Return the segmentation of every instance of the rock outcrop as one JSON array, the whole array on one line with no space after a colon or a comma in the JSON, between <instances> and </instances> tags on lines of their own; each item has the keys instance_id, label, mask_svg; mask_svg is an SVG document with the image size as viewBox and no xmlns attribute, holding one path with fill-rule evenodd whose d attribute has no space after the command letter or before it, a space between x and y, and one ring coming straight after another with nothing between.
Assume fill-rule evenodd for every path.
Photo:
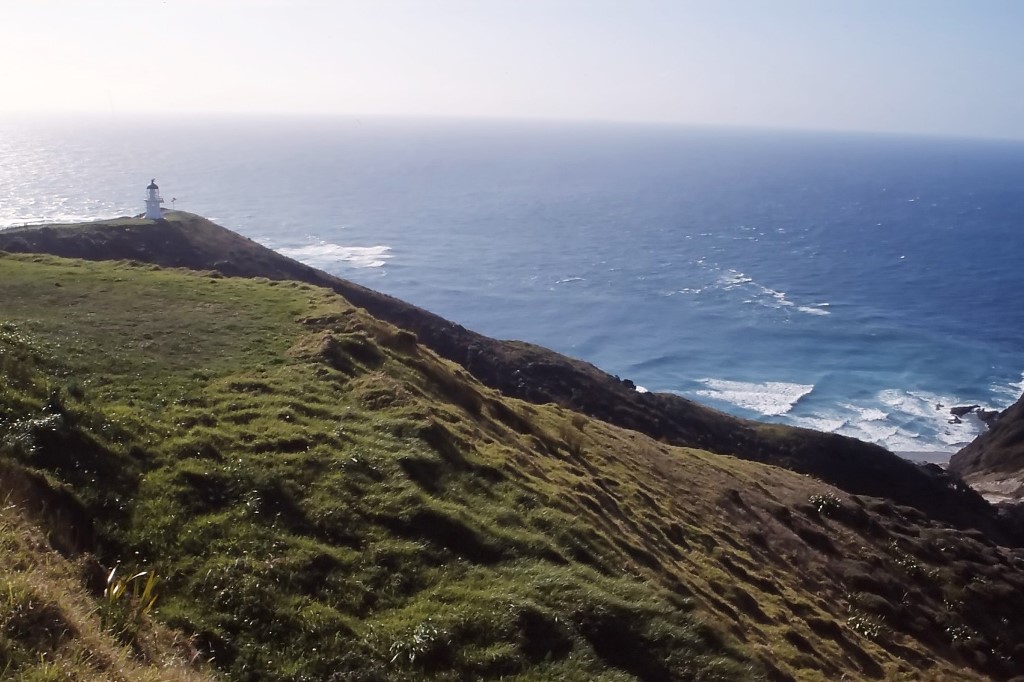
<instances>
[{"instance_id":1,"label":"rock outcrop","mask_svg":"<svg viewBox=\"0 0 1024 682\"><path fill-rule=\"evenodd\" d=\"M990 422L990 428L953 456L949 465L950 470L972 481L1019 480L1024 479L1024 395L1017 402L1002 412Z\"/></svg>"}]
</instances>

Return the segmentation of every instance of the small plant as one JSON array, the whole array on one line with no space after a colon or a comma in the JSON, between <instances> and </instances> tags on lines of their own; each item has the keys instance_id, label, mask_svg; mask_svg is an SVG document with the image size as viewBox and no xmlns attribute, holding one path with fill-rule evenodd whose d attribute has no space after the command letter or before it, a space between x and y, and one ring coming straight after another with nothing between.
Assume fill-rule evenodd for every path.
<instances>
[{"instance_id":1,"label":"small plant","mask_svg":"<svg viewBox=\"0 0 1024 682\"><path fill-rule=\"evenodd\" d=\"M819 514L826 517L835 515L841 508L841 503L838 497L829 492L821 494L814 494L809 497L808 502Z\"/></svg>"},{"instance_id":2,"label":"small plant","mask_svg":"<svg viewBox=\"0 0 1024 682\"><path fill-rule=\"evenodd\" d=\"M422 667L433 667L447 659L451 653L450 649L452 644L451 635L447 630L439 627L429 617L418 625L408 636L391 644L390 650L393 655L391 662L405 661L410 665L418 665Z\"/></svg>"},{"instance_id":3,"label":"small plant","mask_svg":"<svg viewBox=\"0 0 1024 682\"><path fill-rule=\"evenodd\" d=\"M958 624L947 627L945 631L953 642L962 641L967 641L973 638L974 634L973 630L969 627L963 624Z\"/></svg>"},{"instance_id":4,"label":"small plant","mask_svg":"<svg viewBox=\"0 0 1024 682\"><path fill-rule=\"evenodd\" d=\"M895 541L890 541L888 546L892 554L892 561L903 570L907 576L916 579L936 581L941 576L937 569L923 567L914 557L903 551Z\"/></svg>"},{"instance_id":5,"label":"small plant","mask_svg":"<svg viewBox=\"0 0 1024 682\"><path fill-rule=\"evenodd\" d=\"M864 615L857 614L852 616L847 619L847 625L854 631L870 640L875 641L881 638L884 633L884 627L882 623L875 619Z\"/></svg>"},{"instance_id":6,"label":"small plant","mask_svg":"<svg viewBox=\"0 0 1024 682\"><path fill-rule=\"evenodd\" d=\"M155 589L159 579L155 571L143 571L130 576L119 576L116 565L108 574L101 613L103 624L125 642L130 641L138 631L144 617L148 615L154 606L158 596Z\"/></svg>"}]
</instances>

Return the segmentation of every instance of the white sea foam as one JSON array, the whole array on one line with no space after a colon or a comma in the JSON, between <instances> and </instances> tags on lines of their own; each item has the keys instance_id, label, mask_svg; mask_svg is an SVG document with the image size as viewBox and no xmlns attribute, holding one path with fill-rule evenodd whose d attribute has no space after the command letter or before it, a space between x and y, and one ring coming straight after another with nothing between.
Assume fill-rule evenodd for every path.
<instances>
[{"instance_id":1,"label":"white sea foam","mask_svg":"<svg viewBox=\"0 0 1024 682\"><path fill-rule=\"evenodd\" d=\"M791 424L805 428L832 433L841 433L847 428L849 423L847 418L830 413L823 416L807 416L795 417L789 420Z\"/></svg>"},{"instance_id":2,"label":"white sea foam","mask_svg":"<svg viewBox=\"0 0 1024 682\"><path fill-rule=\"evenodd\" d=\"M724 288L728 290L735 288L741 285L753 282L753 279L741 272L731 269L721 275L720 280Z\"/></svg>"},{"instance_id":3,"label":"white sea foam","mask_svg":"<svg viewBox=\"0 0 1024 682\"><path fill-rule=\"evenodd\" d=\"M887 419L889 415L886 411L876 408L859 406L848 403L840 403L840 408L847 410L857 415L858 421L865 422L872 422L883 421Z\"/></svg>"},{"instance_id":4,"label":"white sea foam","mask_svg":"<svg viewBox=\"0 0 1024 682\"><path fill-rule=\"evenodd\" d=\"M918 431L908 426L900 426L899 423L904 421L903 415L896 413L890 414L872 407L845 404L826 410L823 415L804 416L795 418L791 421L796 425L853 437L867 442L874 443L895 451L917 451L947 449L946 444L934 442L926 438Z\"/></svg>"},{"instance_id":5,"label":"white sea foam","mask_svg":"<svg viewBox=\"0 0 1024 682\"><path fill-rule=\"evenodd\" d=\"M688 287L682 289L667 291L662 294L667 297L674 296L678 294L687 295L697 295L701 294L705 290L703 287L693 288Z\"/></svg>"},{"instance_id":6,"label":"white sea foam","mask_svg":"<svg viewBox=\"0 0 1024 682\"><path fill-rule=\"evenodd\" d=\"M992 386L993 391L1007 398L1010 402L1014 402L1024 394L1024 373L1022 373L1020 382L1003 385L996 384Z\"/></svg>"},{"instance_id":7,"label":"white sea foam","mask_svg":"<svg viewBox=\"0 0 1024 682\"><path fill-rule=\"evenodd\" d=\"M392 256L391 247L382 245L366 247L354 246L345 246L324 242L293 248L281 248L277 249L279 253L313 266L327 266L341 262L347 263L354 267L363 268L376 268L383 267Z\"/></svg>"},{"instance_id":8,"label":"white sea foam","mask_svg":"<svg viewBox=\"0 0 1024 682\"><path fill-rule=\"evenodd\" d=\"M832 314L824 307L829 304L819 304L815 306L801 306L797 307L797 310L807 314L823 316Z\"/></svg>"},{"instance_id":9,"label":"white sea foam","mask_svg":"<svg viewBox=\"0 0 1024 682\"><path fill-rule=\"evenodd\" d=\"M649 391L646 387L638 385L635 386L635 391L639 393L648 393Z\"/></svg>"},{"instance_id":10,"label":"white sea foam","mask_svg":"<svg viewBox=\"0 0 1024 682\"><path fill-rule=\"evenodd\" d=\"M926 452L943 451L952 453L975 438L986 426L972 414L958 421L949 412L950 408L964 403L955 396L946 396L924 391L888 389L878 392L873 400L840 403L821 410L787 417L787 421L795 425L849 436L880 445L896 452Z\"/></svg>"},{"instance_id":11,"label":"white sea foam","mask_svg":"<svg viewBox=\"0 0 1024 682\"><path fill-rule=\"evenodd\" d=\"M561 284L577 282L585 281L585 278L581 277L569 277L562 279L558 280L554 283Z\"/></svg>"},{"instance_id":12,"label":"white sea foam","mask_svg":"<svg viewBox=\"0 0 1024 682\"><path fill-rule=\"evenodd\" d=\"M830 315L831 311L827 310L829 303L805 304L798 305L788 298L787 293L763 285L753 280L753 278L740 271L729 269L720 275L718 279L719 286L726 291L741 290L749 296L742 302L750 304L757 304L767 308L793 310L801 313L818 316Z\"/></svg>"},{"instance_id":13,"label":"white sea foam","mask_svg":"<svg viewBox=\"0 0 1024 682\"><path fill-rule=\"evenodd\" d=\"M695 395L725 402L768 416L785 415L802 398L812 392L814 386L810 384L801 384L781 382L763 382L759 383L734 381L708 378L699 380L706 388L694 392Z\"/></svg>"},{"instance_id":14,"label":"white sea foam","mask_svg":"<svg viewBox=\"0 0 1024 682\"><path fill-rule=\"evenodd\" d=\"M932 439L948 448L957 449L974 439L983 427L977 419L961 419L958 424L949 412L949 408L962 403L956 396L944 396L922 391L883 390L877 396L879 401L893 409L893 416L906 418L912 426L900 430L912 433L918 439L915 443L916 447L906 447L900 448L907 450L934 449L920 442L920 425L933 432Z\"/></svg>"}]
</instances>

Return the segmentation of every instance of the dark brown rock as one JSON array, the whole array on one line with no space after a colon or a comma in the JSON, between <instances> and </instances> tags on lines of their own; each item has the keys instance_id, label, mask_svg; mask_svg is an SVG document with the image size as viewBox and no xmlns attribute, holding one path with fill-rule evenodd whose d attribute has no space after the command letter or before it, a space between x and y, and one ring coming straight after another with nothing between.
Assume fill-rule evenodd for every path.
<instances>
[{"instance_id":1,"label":"dark brown rock","mask_svg":"<svg viewBox=\"0 0 1024 682\"><path fill-rule=\"evenodd\" d=\"M975 413L982 422L991 427L999 417L1000 413L998 410L977 409Z\"/></svg>"},{"instance_id":2,"label":"dark brown rock","mask_svg":"<svg viewBox=\"0 0 1024 682\"><path fill-rule=\"evenodd\" d=\"M976 410L981 406L976 404L975 405L963 406L957 406L953 407L949 410L950 414L956 417L962 417Z\"/></svg>"}]
</instances>

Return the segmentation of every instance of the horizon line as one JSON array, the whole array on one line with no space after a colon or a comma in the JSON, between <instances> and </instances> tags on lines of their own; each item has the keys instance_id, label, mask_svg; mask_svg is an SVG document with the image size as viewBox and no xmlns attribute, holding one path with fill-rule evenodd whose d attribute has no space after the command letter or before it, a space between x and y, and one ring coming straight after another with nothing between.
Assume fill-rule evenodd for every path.
<instances>
[{"instance_id":1,"label":"horizon line","mask_svg":"<svg viewBox=\"0 0 1024 682\"><path fill-rule=\"evenodd\" d=\"M22 122L29 118L33 123L81 119L96 120L105 119L122 121L126 119L161 121L171 119L185 122L205 119L284 120L357 120L408 122L492 123L498 124L608 126L659 128L791 134L825 134L997 142L1024 143L1024 137L1010 137L972 133L917 131L890 129L807 127L798 126L679 121L660 119L622 119L498 115L480 114L410 114L380 113L274 111L240 111L195 110L172 112L134 111L25 111L0 111L0 122Z\"/></svg>"}]
</instances>

